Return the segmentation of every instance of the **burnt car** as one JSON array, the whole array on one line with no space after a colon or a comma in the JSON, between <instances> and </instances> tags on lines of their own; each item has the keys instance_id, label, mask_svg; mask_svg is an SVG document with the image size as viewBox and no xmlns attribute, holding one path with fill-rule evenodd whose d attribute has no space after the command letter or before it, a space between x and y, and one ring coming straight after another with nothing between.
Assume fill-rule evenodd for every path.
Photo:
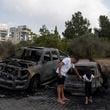
<instances>
[{"instance_id":1,"label":"burnt car","mask_svg":"<svg viewBox=\"0 0 110 110\"><path fill-rule=\"evenodd\" d=\"M61 59L67 56L66 54L62 52L57 49L53 48L39 47L23 47L15 53L16 54L0 62L0 86L5 88L14 89L23 89L36 90L40 84L47 84L54 80L56 76L55 72L57 64L59 61Z\"/></svg>"},{"instance_id":2,"label":"burnt car","mask_svg":"<svg viewBox=\"0 0 110 110\"><path fill-rule=\"evenodd\" d=\"M94 75L94 76L98 76L97 77L93 79L92 85L93 91L94 92L100 88L102 87L104 81L103 78L102 74L100 70L101 68L98 67L101 66L94 61L84 60L79 60L78 63L75 64L76 67L80 75L83 76L85 74L86 70L86 68L89 68L90 70ZM75 73L73 71L72 73L68 73L68 76L65 82L65 90L73 94L74 95L84 95L84 86L85 84L83 80L79 79Z\"/></svg>"}]
</instances>

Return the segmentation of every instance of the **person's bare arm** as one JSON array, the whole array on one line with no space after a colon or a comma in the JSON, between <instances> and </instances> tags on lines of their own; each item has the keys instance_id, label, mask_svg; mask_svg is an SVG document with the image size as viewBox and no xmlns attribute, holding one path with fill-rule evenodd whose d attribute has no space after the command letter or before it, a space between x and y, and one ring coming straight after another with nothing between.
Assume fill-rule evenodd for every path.
<instances>
[{"instance_id":1,"label":"person's bare arm","mask_svg":"<svg viewBox=\"0 0 110 110\"><path fill-rule=\"evenodd\" d=\"M101 76L99 75L97 75L92 78L95 79Z\"/></svg>"},{"instance_id":2,"label":"person's bare arm","mask_svg":"<svg viewBox=\"0 0 110 110\"><path fill-rule=\"evenodd\" d=\"M73 68L75 72L80 79L82 79L82 78L77 69L75 68Z\"/></svg>"}]
</instances>

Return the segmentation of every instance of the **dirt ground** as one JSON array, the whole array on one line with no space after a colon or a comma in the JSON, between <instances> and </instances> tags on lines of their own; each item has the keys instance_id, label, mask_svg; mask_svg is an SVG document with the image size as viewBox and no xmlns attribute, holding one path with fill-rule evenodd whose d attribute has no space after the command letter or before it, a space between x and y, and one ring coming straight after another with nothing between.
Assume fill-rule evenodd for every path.
<instances>
[{"instance_id":1,"label":"dirt ground","mask_svg":"<svg viewBox=\"0 0 110 110\"><path fill-rule=\"evenodd\" d=\"M110 59L96 59L96 61L98 61L100 63L110 66Z\"/></svg>"},{"instance_id":2,"label":"dirt ground","mask_svg":"<svg viewBox=\"0 0 110 110\"><path fill-rule=\"evenodd\" d=\"M97 62L102 65L105 70L106 68L105 72L107 70L110 74L110 59L96 59Z\"/></svg>"},{"instance_id":3,"label":"dirt ground","mask_svg":"<svg viewBox=\"0 0 110 110\"><path fill-rule=\"evenodd\" d=\"M70 97L70 101L66 102L66 104L64 105L60 105L56 100L56 86L53 84L48 86L40 88L34 95L28 93L24 91L11 91L6 89L0 88L0 110L110 110L110 89L109 87L106 91L95 93L93 96L93 103L88 105L85 105L84 102L84 96L77 96L71 95L66 93L66 95L69 99ZM110 77L109 79L109 85L110 83Z\"/></svg>"},{"instance_id":4,"label":"dirt ground","mask_svg":"<svg viewBox=\"0 0 110 110\"><path fill-rule=\"evenodd\" d=\"M66 93L66 95L69 99L70 97L70 101L66 102L66 104L64 105L60 105L56 100L56 85L54 84L49 85L45 87L41 87L35 94L30 94L25 91L13 91L1 88L0 89L0 110L110 110L110 75L108 80L109 82L109 88L107 89L93 94L93 103L88 105L85 105L84 102L84 96L76 96ZM109 70L110 64L110 59L98 59L97 61L102 64L106 66Z\"/></svg>"}]
</instances>

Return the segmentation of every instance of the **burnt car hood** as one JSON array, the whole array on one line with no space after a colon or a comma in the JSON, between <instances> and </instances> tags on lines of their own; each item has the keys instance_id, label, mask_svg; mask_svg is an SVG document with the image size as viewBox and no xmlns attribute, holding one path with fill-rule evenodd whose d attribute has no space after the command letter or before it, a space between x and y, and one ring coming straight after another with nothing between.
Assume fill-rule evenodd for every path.
<instances>
[{"instance_id":1,"label":"burnt car hood","mask_svg":"<svg viewBox=\"0 0 110 110\"><path fill-rule=\"evenodd\" d=\"M9 59L3 60L1 63L0 61L0 65L7 66L9 66L19 68L28 68L30 66L35 65L35 62L25 60L12 58L13 59Z\"/></svg>"}]
</instances>

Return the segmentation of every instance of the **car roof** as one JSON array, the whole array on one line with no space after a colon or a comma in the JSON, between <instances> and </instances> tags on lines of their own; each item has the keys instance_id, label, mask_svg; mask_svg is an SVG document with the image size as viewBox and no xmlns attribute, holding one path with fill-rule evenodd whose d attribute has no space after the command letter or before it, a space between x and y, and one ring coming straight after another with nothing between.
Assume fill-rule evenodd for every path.
<instances>
[{"instance_id":1,"label":"car roof","mask_svg":"<svg viewBox=\"0 0 110 110\"><path fill-rule=\"evenodd\" d=\"M74 65L79 66L97 66L97 63L93 61L85 60L80 60Z\"/></svg>"},{"instance_id":2,"label":"car roof","mask_svg":"<svg viewBox=\"0 0 110 110\"><path fill-rule=\"evenodd\" d=\"M39 49L44 51L55 50L57 51L59 49L54 48L42 47L35 47L31 46L33 47L21 47L24 49L34 50L38 50Z\"/></svg>"}]
</instances>

